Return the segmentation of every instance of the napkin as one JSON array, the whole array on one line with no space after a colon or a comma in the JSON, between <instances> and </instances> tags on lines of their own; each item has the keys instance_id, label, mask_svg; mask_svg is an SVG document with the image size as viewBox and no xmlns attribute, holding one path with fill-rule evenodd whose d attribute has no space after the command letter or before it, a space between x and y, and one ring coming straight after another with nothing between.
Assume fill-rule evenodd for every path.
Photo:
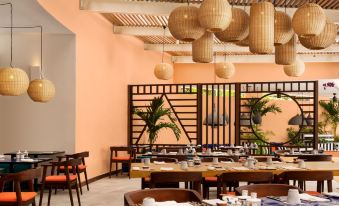
<instances>
[{"instance_id":1,"label":"napkin","mask_svg":"<svg viewBox=\"0 0 339 206\"><path fill-rule=\"evenodd\" d=\"M132 170L139 171L140 169L140 167L132 167Z\"/></svg>"},{"instance_id":2,"label":"napkin","mask_svg":"<svg viewBox=\"0 0 339 206\"><path fill-rule=\"evenodd\" d=\"M167 164L163 161L154 161L153 163L158 165L163 164Z\"/></svg>"},{"instance_id":3,"label":"napkin","mask_svg":"<svg viewBox=\"0 0 339 206\"><path fill-rule=\"evenodd\" d=\"M335 192L323 192L322 194L327 196L334 197L339 197L339 193Z\"/></svg>"},{"instance_id":4,"label":"napkin","mask_svg":"<svg viewBox=\"0 0 339 206\"><path fill-rule=\"evenodd\" d=\"M20 159L21 162L34 162L36 160L32 159Z\"/></svg>"},{"instance_id":5,"label":"napkin","mask_svg":"<svg viewBox=\"0 0 339 206\"><path fill-rule=\"evenodd\" d=\"M211 199L209 200L203 200L203 203L205 203L212 206L216 206L217 203L228 203L225 201L223 201L219 199Z\"/></svg>"},{"instance_id":6,"label":"napkin","mask_svg":"<svg viewBox=\"0 0 339 206\"><path fill-rule=\"evenodd\" d=\"M313 202L328 202L331 200L327 199L318 197L310 195L306 193L302 193L301 195L300 193L300 199L303 200Z\"/></svg>"},{"instance_id":7,"label":"napkin","mask_svg":"<svg viewBox=\"0 0 339 206\"><path fill-rule=\"evenodd\" d=\"M283 166L280 168L287 170L300 170L302 169L294 166Z\"/></svg>"},{"instance_id":8,"label":"napkin","mask_svg":"<svg viewBox=\"0 0 339 206\"><path fill-rule=\"evenodd\" d=\"M170 171L174 169L171 167L160 167L160 170L163 171Z\"/></svg>"},{"instance_id":9,"label":"napkin","mask_svg":"<svg viewBox=\"0 0 339 206\"><path fill-rule=\"evenodd\" d=\"M232 167L232 169L237 170L250 170L246 167Z\"/></svg>"}]
</instances>

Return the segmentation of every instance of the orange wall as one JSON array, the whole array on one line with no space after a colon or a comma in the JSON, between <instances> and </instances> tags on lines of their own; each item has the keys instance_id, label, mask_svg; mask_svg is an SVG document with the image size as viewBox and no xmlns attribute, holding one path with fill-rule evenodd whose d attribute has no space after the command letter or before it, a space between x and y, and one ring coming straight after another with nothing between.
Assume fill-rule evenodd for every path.
<instances>
[{"instance_id":1,"label":"orange wall","mask_svg":"<svg viewBox=\"0 0 339 206\"><path fill-rule=\"evenodd\" d=\"M160 82L153 76L153 69L156 63L160 62L161 58L159 53L143 50L143 42L133 37L128 36L114 35L112 25L99 14L79 10L79 0L39 0L39 3L53 16L76 35L76 139L75 144L77 152L84 151L90 151L90 157L88 161L89 168L89 176L92 177L108 172L109 160L109 146L127 144L127 85L139 83L155 83ZM167 81L162 83L171 83Z\"/></svg>"},{"instance_id":2,"label":"orange wall","mask_svg":"<svg viewBox=\"0 0 339 206\"><path fill-rule=\"evenodd\" d=\"M337 63L306 63L306 71L302 77L295 78L286 76L284 73L282 66L277 65L270 63L249 63L235 64L236 70L234 77L228 80L218 79L217 78L217 82L239 82L266 81L303 80L307 80L330 79L339 78L339 55ZM177 63L179 64L174 64L175 71L174 72L174 83L199 83L214 82L214 75L213 64L181 64Z\"/></svg>"}]
</instances>

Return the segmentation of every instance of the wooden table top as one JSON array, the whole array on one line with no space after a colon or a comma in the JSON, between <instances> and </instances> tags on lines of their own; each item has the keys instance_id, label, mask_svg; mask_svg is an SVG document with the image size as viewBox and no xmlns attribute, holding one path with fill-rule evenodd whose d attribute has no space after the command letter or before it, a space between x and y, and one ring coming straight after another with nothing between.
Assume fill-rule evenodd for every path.
<instances>
[{"instance_id":1,"label":"wooden table top","mask_svg":"<svg viewBox=\"0 0 339 206\"><path fill-rule=\"evenodd\" d=\"M226 172L235 172L233 171L241 172L258 171L265 172L270 171L275 174L280 174L285 171L302 171L302 169L297 168L298 164L282 162L283 163L273 164L274 169L261 169L266 166L266 163L260 163L256 164L257 169L251 170L237 170L233 167L241 167L243 164L234 162L232 163L220 163L217 165L223 167L220 169L212 170L208 170L208 166L212 166L212 163L203 163L199 166L189 167L188 170L184 170L180 169L180 164L171 163L161 164L153 164L155 163L150 164L150 170L144 170L141 168L145 165L142 163L132 163L130 174L130 178L139 178L146 177L150 176L150 173L155 172L159 172L164 171L159 168L172 168L174 169L166 172L184 172L188 171L195 172L202 172L202 177L207 177L216 176ZM316 171L333 171L335 176L339 176L339 163L333 162L305 162L306 166L305 170ZM133 167L139 167L141 170L134 170ZM288 167L295 167L290 169L283 168L287 166Z\"/></svg>"}]
</instances>

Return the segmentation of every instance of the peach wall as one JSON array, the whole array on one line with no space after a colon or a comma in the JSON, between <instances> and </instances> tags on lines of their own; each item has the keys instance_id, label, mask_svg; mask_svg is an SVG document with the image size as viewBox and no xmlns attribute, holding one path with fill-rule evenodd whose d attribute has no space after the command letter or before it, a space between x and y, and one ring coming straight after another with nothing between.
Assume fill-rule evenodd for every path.
<instances>
[{"instance_id":1,"label":"peach wall","mask_svg":"<svg viewBox=\"0 0 339 206\"><path fill-rule=\"evenodd\" d=\"M143 42L133 37L128 36L114 35L112 25L99 14L79 10L79 0L39 0L39 3L53 16L76 35L76 139L75 144L77 152L84 151L90 151L90 157L87 163L89 166L89 176L92 177L108 172L109 160L109 146L127 144L127 85L139 83L155 83L160 82L153 76L153 69L155 64L161 61L160 53L143 50ZM170 83L168 80L163 83Z\"/></svg>"}]
</instances>

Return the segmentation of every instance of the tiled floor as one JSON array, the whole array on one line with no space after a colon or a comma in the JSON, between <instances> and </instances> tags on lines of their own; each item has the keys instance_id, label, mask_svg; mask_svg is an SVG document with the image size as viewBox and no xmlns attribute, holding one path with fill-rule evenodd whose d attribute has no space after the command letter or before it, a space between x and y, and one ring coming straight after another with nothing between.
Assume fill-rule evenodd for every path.
<instances>
[{"instance_id":1,"label":"tiled floor","mask_svg":"<svg viewBox=\"0 0 339 206\"><path fill-rule=\"evenodd\" d=\"M81 197L82 206L123 206L123 194L126 192L140 189L140 179L129 179L126 177L113 177L112 179L106 178L90 184L90 191L88 192L84 186L84 193ZM70 205L70 202L68 192L60 190L55 196L54 192L51 199L51 206L66 206ZM307 186L308 190L315 190L315 184L310 182ZM48 194L46 192L44 196L43 206L47 205L47 198ZM212 189L211 194L211 198L215 198L216 194L215 190ZM335 189L339 186L335 181L333 187L335 192L339 190ZM75 203L77 206L76 196L75 191L73 192Z\"/></svg>"}]
</instances>

